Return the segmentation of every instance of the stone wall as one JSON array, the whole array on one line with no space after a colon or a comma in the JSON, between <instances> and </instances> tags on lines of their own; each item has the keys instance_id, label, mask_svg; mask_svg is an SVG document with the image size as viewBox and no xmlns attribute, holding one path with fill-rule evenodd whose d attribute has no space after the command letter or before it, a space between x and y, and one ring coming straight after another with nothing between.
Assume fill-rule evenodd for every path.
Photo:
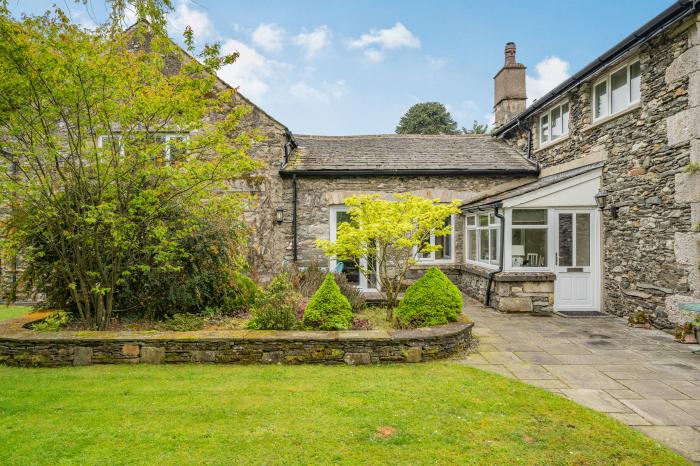
<instances>
[{"instance_id":1,"label":"stone wall","mask_svg":"<svg viewBox=\"0 0 700 466\"><path fill-rule=\"evenodd\" d=\"M692 161L700 161L700 42L697 17L651 40L637 51L641 66L641 103L602 122L592 122L591 83L595 78L577 86L565 95L570 104L569 136L539 150L536 122L541 114L534 115L527 123L533 130L534 156L544 168L601 153L608 156L603 176L603 188L609 193L608 204L620 209L616 219L608 208L603 214L604 304L607 313L626 315L645 309L658 327L669 327L687 318L678 313L678 303L700 300L700 280L698 272L698 234L696 225L700 220L700 174L690 175L683 170ZM528 138L525 131L513 130L506 136L509 141L524 149Z\"/></svg>"},{"instance_id":2,"label":"stone wall","mask_svg":"<svg viewBox=\"0 0 700 466\"><path fill-rule=\"evenodd\" d=\"M300 265L307 265L314 262L327 263L327 259L315 244L316 240L330 238L330 207L334 205L342 205L345 198L355 195L377 193L387 195L410 192L414 194L447 202L457 199L465 199L479 192L510 180L512 177L467 176L399 177L387 177L310 178L298 178L298 256ZM464 220L461 215L457 215L453 226L456 264L462 262L464 255ZM289 184L286 203L291 209L291 180L286 180ZM291 255L287 255L287 260L291 260Z\"/></svg>"},{"instance_id":3,"label":"stone wall","mask_svg":"<svg viewBox=\"0 0 700 466\"><path fill-rule=\"evenodd\" d=\"M445 358L470 346L472 323L455 323L416 330L317 332L287 331L252 331L248 330L150 333L146 332L67 332L41 333L26 329L23 325L46 317L47 313L37 313L0 324L0 364L33 367L52 367L72 365L111 364L215 363L234 364L348 364L352 365L397 362L418 362Z\"/></svg>"},{"instance_id":4,"label":"stone wall","mask_svg":"<svg viewBox=\"0 0 700 466\"><path fill-rule=\"evenodd\" d=\"M490 306L503 312L553 313L554 287L555 274L546 272L501 272L495 275L491 287ZM461 267L459 277L455 281L462 292L475 299L484 302L487 293L489 269L470 264Z\"/></svg>"}]
</instances>

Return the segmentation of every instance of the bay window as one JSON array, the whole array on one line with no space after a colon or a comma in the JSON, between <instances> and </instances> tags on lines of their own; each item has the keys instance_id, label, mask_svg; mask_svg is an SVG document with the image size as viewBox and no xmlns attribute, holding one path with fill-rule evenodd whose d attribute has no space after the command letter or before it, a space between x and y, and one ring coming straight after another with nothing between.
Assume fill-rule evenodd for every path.
<instances>
[{"instance_id":1,"label":"bay window","mask_svg":"<svg viewBox=\"0 0 700 466\"><path fill-rule=\"evenodd\" d=\"M568 134L569 130L569 102L563 102L553 107L543 115L540 118L540 125L539 129L540 139L540 145L545 145L558 139Z\"/></svg>"},{"instance_id":2,"label":"bay window","mask_svg":"<svg viewBox=\"0 0 700 466\"><path fill-rule=\"evenodd\" d=\"M500 256L500 236L499 219L492 213L480 213L476 215L471 215L466 217L466 232L465 241L466 257L467 261L475 262L493 265L498 265Z\"/></svg>"},{"instance_id":3,"label":"bay window","mask_svg":"<svg viewBox=\"0 0 700 466\"><path fill-rule=\"evenodd\" d=\"M595 120L618 113L640 101L641 89L641 75L640 62L637 61L623 66L607 75L593 86L593 115Z\"/></svg>"},{"instance_id":4,"label":"bay window","mask_svg":"<svg viewBox=\"0 0 700 466\"><path fill-rule=\"evenodd\" d=\"M547 267L548 261L547 252L548 220L547 209L515 209L512 211L511 246L511 263L512 267L543 268Z\"/></svg>"}]
</instances>

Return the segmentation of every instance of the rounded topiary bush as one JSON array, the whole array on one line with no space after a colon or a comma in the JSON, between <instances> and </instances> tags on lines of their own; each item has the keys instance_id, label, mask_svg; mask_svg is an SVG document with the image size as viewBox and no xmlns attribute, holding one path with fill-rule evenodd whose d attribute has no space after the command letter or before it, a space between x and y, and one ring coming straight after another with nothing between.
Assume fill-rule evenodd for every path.
<instances>
[{"instance_id":1,"label":"rounded topiary bush","mask_svg":"<svg viewBox=\"0 0 700 466\"><path fill-rule=\"evenodd\" d=\"M400 326L409 328L430 326L444 324L457 319L462 309L463 301L461 293L457 287L449 280L445 274L436 267L432 267L419 279L407 289L395 312L398 322Z\"/></svg>"},{"instance_id":2,"label":"rounded topiary bush","mask_svg":"<svg viewBox=\"0 0 700 466\"><path fill-rule=\"evenodd\" d=\"M308 329L331 330L342 330L350 328L352 321L352 308L348 300L341 292L334 279L333 274L329 273L326 277L321 285L311 298L305 310L303 318L303 326Z\"/></svg>"}]
</instances>

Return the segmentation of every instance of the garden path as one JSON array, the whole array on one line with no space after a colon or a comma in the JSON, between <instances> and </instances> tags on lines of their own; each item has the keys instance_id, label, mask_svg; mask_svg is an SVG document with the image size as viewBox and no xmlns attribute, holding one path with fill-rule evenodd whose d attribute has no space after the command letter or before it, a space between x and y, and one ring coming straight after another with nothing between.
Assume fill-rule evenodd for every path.
<instances>
[{"instance_id":1,"label":"garden path","mask_svg":"<svg viewBox=\"0 0 700 466\"><path fill-rule=\"evenodd\" d=\"M596 318L566 318L555 315L545 317L500 313L466 297L466 314L476 323L473 332L480 342L476 352L456 361L463 364L504 375L567 397L578 403L610 415L674 449L692 461L700 463L700 354L690 354L700 346L677 343L672 336L662 331L628 327L624 319L614 317Z\"/></svg>"}]
</instances>

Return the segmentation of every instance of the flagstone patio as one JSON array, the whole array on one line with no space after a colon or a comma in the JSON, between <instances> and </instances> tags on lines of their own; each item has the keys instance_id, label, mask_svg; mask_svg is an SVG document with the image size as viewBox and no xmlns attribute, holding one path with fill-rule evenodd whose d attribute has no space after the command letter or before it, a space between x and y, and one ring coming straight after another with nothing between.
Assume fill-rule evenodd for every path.
<instances>
[{"instance_id":1,"label":"flagstone patio","mask_svg":"<svg viewBox=\"0 0 700 466\"><path fill-rule=\"evenodd\" d=\"M465 297L467 301L466 312L475 323L473 333L480 341L477 352L457 361L463 364L508 376L565 396L578 403L608 414L667 445L695 462L700 462L700 354L691 354L700 346L676 343L672 336L662 331L628 327L624 319L613 317L584 319L499 313Z\"/></svg>"}]
</instances>

